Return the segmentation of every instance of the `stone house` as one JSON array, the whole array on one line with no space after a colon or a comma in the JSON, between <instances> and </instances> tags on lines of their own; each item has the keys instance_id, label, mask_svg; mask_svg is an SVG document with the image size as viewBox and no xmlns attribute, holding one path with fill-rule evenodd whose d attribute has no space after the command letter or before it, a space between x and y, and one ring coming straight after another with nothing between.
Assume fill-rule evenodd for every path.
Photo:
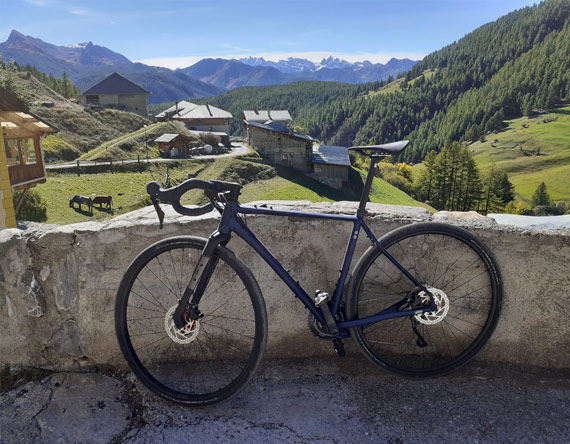
<instances>
[{"instance_id":1,"label":"stone house","mask_svg":"<svg viewBox=\"0 0 570 444\"><path fill-rule=\"evenodd\" d=\"M0 89L0 229L16 227L15 215L23 199L23 195L14 208L13 195L15 191L24 191L46 181L46 176L43 153L41 145L41 138L47 134L58 132L57 128L29 112L24 103L10 93Z\"/></svg>"},{"instance_id":2,"label":"stone house","mask_svg":"<svg viewBox=\"0 0 570 444\"><path fill-rule=\"evenodd\" d=\"M293 132L283 125L274 123L267 124L245 121L243 122L246 129L247 139L248 145L254 149L265 159L271 164L282 165L295 168L304 172L312 172L312 146L314 139L309 136Z\"/></svg>"},{"instance_id":3,"label":"stone house","mask_svg":"<svg viewBox=\"0 0 570 444\"><path fill-rule=\"evenodd\" d=\"M138 114L146 118L148 117L148 113L147 109L148 103L148 92L138 85L117 73L113 73L98 83L81 93L79 100L84 106L105 107L114 107Z\"/></svg>"}]
</instances>

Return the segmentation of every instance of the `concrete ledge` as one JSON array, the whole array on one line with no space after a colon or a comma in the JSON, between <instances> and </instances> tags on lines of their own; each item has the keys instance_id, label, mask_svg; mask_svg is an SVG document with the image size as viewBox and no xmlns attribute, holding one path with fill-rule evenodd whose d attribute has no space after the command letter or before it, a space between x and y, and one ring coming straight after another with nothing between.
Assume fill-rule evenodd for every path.
<instances>
[{"instance_id":1,"label":"concrete ledge","mask_svg":"<svg viewBox=\"0 0 570 444\"><path fill-rule=\"evenodd\" d=\"M97 365L124 366L115 337L113 315L115 295L121 278L132 259L148 245L168 236L187 234L206 236L215 228L219 217L214 212L197 218L179 217L167 210L165 229L159 230L153 208L149 207L102 223L84 223L62 226L31 224L26 230L12 229L0 231L0 365L37 365L60 369ZM433 215L421 208L370 204L369 225L378 236L403 225L419 221L440 221L463 226L476 234L492 249L502 269L505 287L505 297L501 319L490 342L478 356L482 360L556 368L570 368L570 274L570 234L566 232L536 232L498 225L491 219L472 213L455 213L441 212ZM248 225L304 286L309 293L318 288L333 291L351 225L336 222L277 217L248 216ZM239 239L233 239L229 246L253 271L265 296L269 319L268 355L272 357L301 357L333 354L331 344L314 338L308 331L306 310L260 258ZM321 203L279 201L268 205L312 211L354 214L356 204L351 202ZM368 247L368 241L361 235L356 257ZM355 350L350 341L346 343L350 352Z\"/></svg>"}]
</instances>

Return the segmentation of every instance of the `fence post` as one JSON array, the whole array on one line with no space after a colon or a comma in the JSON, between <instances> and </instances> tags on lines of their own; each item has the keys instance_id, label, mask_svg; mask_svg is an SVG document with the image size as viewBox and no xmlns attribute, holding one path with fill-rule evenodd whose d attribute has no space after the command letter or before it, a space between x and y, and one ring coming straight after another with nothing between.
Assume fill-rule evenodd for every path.
<instances>
[{"instance_id":1,"label":"fence post","mask_svg":"<svg viewBox=\"0 0 570 444\"><path fill-rule=\"evenodd\" d=\"M110 172L113 173L113 167L112 169L113 165L113 161L111 158L110 163Z\"/></svg>"},{"instance_id":2,"label":"fence post","mask_svg":"<svg viewBox=\"0 0 570 444\"><path fill-rule=\"evenodd\" d=\"M80 160L77 160L77 174L79 178L80 175Z\"/></svg>"}]
</instances>

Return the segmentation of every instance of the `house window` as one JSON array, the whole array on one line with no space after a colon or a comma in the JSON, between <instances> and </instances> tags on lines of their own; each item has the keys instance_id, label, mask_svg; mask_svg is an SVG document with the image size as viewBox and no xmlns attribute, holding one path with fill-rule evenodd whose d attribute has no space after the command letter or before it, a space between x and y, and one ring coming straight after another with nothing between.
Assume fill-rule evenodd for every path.
<instances>
[{"instance_id":1,"label":"house window","mask_svg":"<svg viewBox=\"0 0 570 444\"><path fill-rule=\"evenodd\" d=\"M314 170L316 174L321 174L321 168L319 167L315 167L315 169Z\"/></svg>"},{"instance_id":2,"label":"house window","mask_svg":"<svg viewBox=\"0 0 570 444\"><path fill-rule=\"evenodd\" d=\"M284 153L286 154L282 154L282 159L283 161L287 161L288 159L288 154Z\"/></svg>"},{"instance_id":3,"label":"house window","mask_svg":"<svg viewBox=\"0 0 570 444\"><path fill-rule=\"evenodd\" d=\"M4 139L7 162L9 166L16 165L20 164L20 154L18 148L16 139Z\"/></svg>"},{"instance_id":4,"label":"house window","mask_svg":"<svg viewBox=\"0 0 570 444\"><path fill-rule=\"evenodd\" d=\"M281 137L278 137L277 141L279 148L281 145Z\"/></svg>"}]
</instances>

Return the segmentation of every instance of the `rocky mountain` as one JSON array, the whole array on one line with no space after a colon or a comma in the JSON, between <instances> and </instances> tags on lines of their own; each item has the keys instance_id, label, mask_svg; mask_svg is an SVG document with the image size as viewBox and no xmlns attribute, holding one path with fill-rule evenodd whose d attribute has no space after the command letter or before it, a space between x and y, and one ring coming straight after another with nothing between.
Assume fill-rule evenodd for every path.
<instances>
[{"instance_id":1,"label":"rocky mountain","mask_svg":"<svg viewBox=\"0 0 570 444\"><path fill-rule=\"evenodd\" d=\"M353 63L330 56L321 60L321 62L315 63L309 60L300 58L290 58L276 62L266 60L262 57L251 57L239 59L241 62L254 67L273 67L282 72L286 73L299 75L295 80L329 80L346 82L351 83L359 83L380 80L386 80L390 75L396 77L398 73L406 72L412 68L417 62L409 59L400 59L392 58L385 64L378 63L374 64L367 60ZM315 73L315 76L308 75L308 73Z\"/></svg>"},{"instance_id":2,"label":"rocky mountain","mask_svg":"<svg viewBox=\"0 0 570 444\"><path fill-rule=\"evenodd\" d=\"M20 65L31 65L43 72L52 74L58 78L64 72L68 73L70 79L83 91L113 72L118 72L152 93L149 96L149 103L160 103L177 100L184 98L195 98L216 95L222 91L215 86L201 82L183 73L164 68L148 66L140 63L134 63L124 56L104 47L95 45L91 42L63 46L59 46L44 42L40 39L24 35L14 30L10 35L6 42L0 43L0 54L5 61L13 59Z\"/></svg>"},{"instance_id":3,"label":"rocky mountain","mask_svg":"<svg viewBox=\"0 0 570 444\"><path fill-rule=\"evenodd\" d=\"M133 63L129 59L104 47L95 45L91 42L63 46L59 46L44 42L40 39L24 35L13 29L6 42L0 43L0 53L5 61L12 59L22 65L30 64L47 73L51 73L57 77L61 76L65 70L73 80L94 67Z\"/></svg>"}]
</instances>

